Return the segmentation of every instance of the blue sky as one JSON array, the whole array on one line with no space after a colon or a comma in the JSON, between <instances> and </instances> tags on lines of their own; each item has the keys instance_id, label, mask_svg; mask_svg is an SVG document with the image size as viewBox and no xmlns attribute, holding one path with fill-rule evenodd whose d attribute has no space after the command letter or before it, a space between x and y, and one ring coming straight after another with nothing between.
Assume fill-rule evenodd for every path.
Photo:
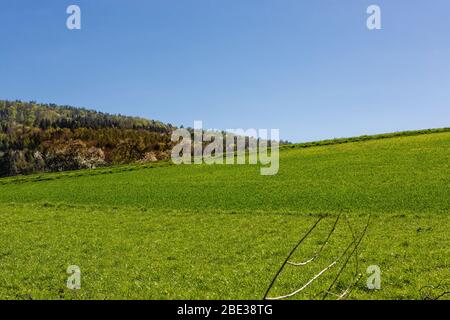
<instances>
[{"instance_id":1,"label":"blue sky","mask_svg":"<svg viewBox=\"0 0 450 320\"><path fill-rule=\"evenodd\" d=\"M412 129L450 126L450 4L449 0L417 1L348 0L344 1L320 0L97 0L76 1L54 0L1 0L0 8L0 99L16 99L82 106L106 112L140 116L191 127L194 120L202 120L206 128L279 128L282 139L301 141ZM82 13L82 30L71 31L66 28L66 7L71 4L80 5ZM378 4L382 11L382 30L370 31L366 28L366 9L371 4Z\"/></svg>"}]
</instances>

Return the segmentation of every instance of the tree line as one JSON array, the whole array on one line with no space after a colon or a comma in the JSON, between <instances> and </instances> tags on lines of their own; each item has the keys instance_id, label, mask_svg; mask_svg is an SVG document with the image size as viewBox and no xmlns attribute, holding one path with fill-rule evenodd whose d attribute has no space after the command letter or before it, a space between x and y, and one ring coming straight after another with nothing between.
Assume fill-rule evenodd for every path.
<instances>
[{"instance_id":1,"label":"tree line","mask_svg":"<svg viewBox=\"0 0 450 320\"><path fill-rule=\"evenodd\" d=\"M0 100L0 176L9 176L39 172L72 170L143 161L153 161L168 158L171 147L170 135L174 128L172 125L136 117L109 114L81 108L51 104L39 104L35 102L9 101Z\"/></svg>"}]
</instances>

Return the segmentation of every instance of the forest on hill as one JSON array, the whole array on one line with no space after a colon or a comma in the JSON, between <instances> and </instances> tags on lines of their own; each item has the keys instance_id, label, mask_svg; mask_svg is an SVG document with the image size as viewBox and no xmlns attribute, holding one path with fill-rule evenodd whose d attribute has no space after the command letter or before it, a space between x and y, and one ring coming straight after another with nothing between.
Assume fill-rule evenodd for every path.
<instances>
[{"instance_id":1,"label":"forest on hill","mask_svg":"<svg viewBox=\"0 0 450 320\"><path fill-rule=\"evenodd\" d=\"M171 124L167 124L157 121L134 117L115 115L67 106L60 106L53 104L39 104L35 102L9 101L0 100L0 176L9 176L39 172L63 171L97 167L141 161L154 161L168 158L171 147L170 135L174 128Z\"/></svg>"}]
</instances>

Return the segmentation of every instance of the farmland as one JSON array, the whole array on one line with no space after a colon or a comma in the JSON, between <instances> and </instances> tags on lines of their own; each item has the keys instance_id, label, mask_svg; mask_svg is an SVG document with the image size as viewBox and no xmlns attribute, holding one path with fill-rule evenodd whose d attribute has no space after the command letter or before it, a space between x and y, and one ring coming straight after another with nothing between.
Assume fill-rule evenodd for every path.
<instances>
[{"instance_id":1,"label":"farmland","mask_svg":"<svg viewBox=\"0 0 450 320\"><path fill-rule=\"evenodd\" d=\"M353 299L424 299L421 288L450 280L450 187L449 165L450 131L303 147L282 148L280 155L280 170L276 176L261 176L257 165L172 165L168 163L123 166L85 171L54 173L0 179L0 298L21 299L261 299L270 282L291 249L321 215L325 218L294 254L296 261L310 258L323 243L337 216L344 216L320 256L310 265L302 267L287 267L273 287L272 295L280 295L296 290L324 268L343 251L352 237L348 225L359 235L368 215L373 215L366 235L356 256L333 289L335 293L342 292L353 279L353 269L358 266L364 275L349 297ZM333 280L340 267L336 265L303 292L292 298L318 298ZM82 273L82 289L70 291L65 284L68 265L79 265ZM378 265L382 272L381 290L367 290L365 269L370 265Z\"/></svg>"}]
</instances>

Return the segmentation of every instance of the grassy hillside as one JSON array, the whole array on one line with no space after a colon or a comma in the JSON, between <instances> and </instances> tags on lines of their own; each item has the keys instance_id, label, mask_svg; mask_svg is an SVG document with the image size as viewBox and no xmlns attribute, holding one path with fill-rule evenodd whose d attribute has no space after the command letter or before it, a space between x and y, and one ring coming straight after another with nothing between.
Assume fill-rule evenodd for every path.
<instances>
[{"instance_id":1,"label":"grassy hillside","mask_svg":"<svg viewBox=\"0 0 450 320\"><path fill-rule=\"evenodd\" d=\"M243 165L235 166L177 166L164 163L156 165L126 166L107 169L0 179L0 261L3 271L0 275L0 298L224 298L260 299L288 252L322 213L327 215L296 254L295 259L301 260L311 257L323 243L338 214L346 214L348 221L342 218L324 251L314 263L302 268L288 267L274 287L272 295L283 294L298 288L337 257L353 237L361 233L368 213L373 215L366 237L357 252L359 269L364 275L349 297L379 299L424 298L422 286L435 285L450 278L450 209L449 166L450 131L412 136L405 136L305 148L282 148L279 172L277 176L260 176L258 166ZM297 298L317 298L333 280L339 269L340 262ZM65 285L66 269L68 265L80 265L82 272L82 290L69 291ZM373 291L365 287L365 269L370 265L378 265L382 271L382 289ZM332 288L334 292L341 292L352 280L356 259Z\"/></svg>"}]
</instances>

